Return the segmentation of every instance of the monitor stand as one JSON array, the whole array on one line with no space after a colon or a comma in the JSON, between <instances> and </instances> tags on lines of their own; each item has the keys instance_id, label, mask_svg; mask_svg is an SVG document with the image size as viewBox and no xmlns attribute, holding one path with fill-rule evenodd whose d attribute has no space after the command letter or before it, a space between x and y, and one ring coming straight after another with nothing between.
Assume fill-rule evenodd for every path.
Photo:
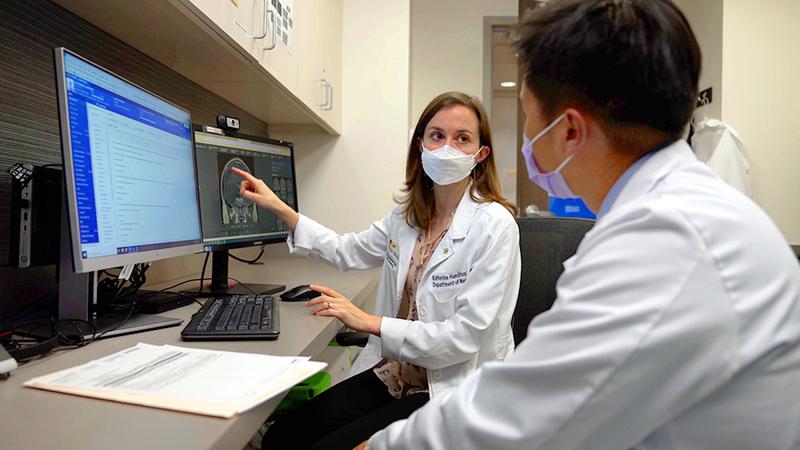
<instances>
[{"instance_id":1,"label":"monitor stand","mask_svg":"<svg viewBox=\"0 0 800 450\"><path fill-rule=\"evenodd\" d=\"M153 330L181 325L184 320L163 317L154 315L138 313L135 313L126 319L126 315L122 314L114 317L102 315L87 321L93 325L91 327L88 323L80 322L73 322L70 327L61 326L61 330L67 330L67 334L73 330L79 330L83 340L101 339Z\"/></svg>"},{"instance_id":2,"label":"monitor stand","mask_svg":"<svg viewBox=\"0 0 800 450\"><path fill-rule=\"evenodd\" d=\"M112 317L97 316L95 306L97 299L97 285L98 277L97 272L83 273L77 273L73 270L72 249L67 213L61 213L60 256L58 266L58 320L75 319L92 323L95 328L91 328L86 323L73 322L81 331L85 338L90 339L102 334L102 338L180 325L183 321L178 319L135 313L126 319L126 315L116 315ZM62 188L62 207L66 212L66 188Z\"/></svg>"},{"instance_id":3,"label":"monitor stand","mask_svg":"<svg viewBox=\"0 0 800 450\"><path fill-rule=\"evenodd\" d=\"M255 293L268 295L284 291L286 289L285 285L248 283L244 284L229 284L229 253L227 249L213 251L212 258L212 273L209 286L203 286L199 295L206 296L220 296L247 295ZM188 290L181 292L187 294L198 295L197 291Z\"/></svg>"}]
</instances>

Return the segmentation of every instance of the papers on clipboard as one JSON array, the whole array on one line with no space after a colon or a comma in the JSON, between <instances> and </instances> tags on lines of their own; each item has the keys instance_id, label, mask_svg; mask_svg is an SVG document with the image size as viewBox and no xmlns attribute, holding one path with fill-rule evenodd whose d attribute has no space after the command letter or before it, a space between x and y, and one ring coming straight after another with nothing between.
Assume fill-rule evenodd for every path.
<instances>
[{"instance_id":1,"label":"papers on clipboard","mask_svg":"<svg viewBox=\"0 0 800 450\"><path fill-rule=\"evenodd\" d=\"M196 349L165 345L159 346L140 343L135 346L85 364L32 379L23 384L28 387L133 404L227 418L246 411L289 389L296 384L325 368L325 363L311 361L306 357L286 357Z\"/></svg>"}]
</instances>

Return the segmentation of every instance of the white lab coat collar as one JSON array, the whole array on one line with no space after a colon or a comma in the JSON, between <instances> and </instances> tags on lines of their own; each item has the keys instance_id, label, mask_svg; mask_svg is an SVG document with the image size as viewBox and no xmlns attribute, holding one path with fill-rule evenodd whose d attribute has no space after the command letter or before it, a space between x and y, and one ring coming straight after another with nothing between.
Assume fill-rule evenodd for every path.
<instances>
[{"instance_id":1,"label":"white lab coat collar","mask_svg":"<svg viewBox=\"0 0 800 450\"><path fill-rule=\"evenodd\" d=\"M455 254L459 245L465 238L474 219L479 203L472 199L470 192L472 186L472 182L469 183L458 205L449 229L438 246L437 249L424 269L421 280L425 280L428 274L432 272L437 266Z\"/></svg>"},{"instance_id":2,"label":"white lab coat collar","mask_svg":"<svg viewBox=\"0 0 800 450\"><path fill-rule=\"evenodd\" d=\"M440 244L442 251L436 253L427 264L423 274L423 278L434 268L454 254L456 249L453 241L461 241L465 238L474 219L479 203L472 199L470 192L473 183L470 181L458 205L449 230ZM397 240L401 250L399 260L399 268L397 275L395 298L396 307L399 308L400 301L408 272L411 256L415 242L419 235L420 231L404 222L405 226L398 230Z\"/></svg>"},{"instance_id":3,"label":"white lab coat collar","mask_svg":"<svg viewBox=\"0 0 800 450\"><path fill-rule=\"evenodd\" d=\"M652 190L664 177L678 169L699 162L688 144L682 139L660 150L656 151L633 175L622 189L615 201L609 208L610 212Z\"/></svg>"},{"instance_id":4,"label":"white lab coat collar","mask_svg":"<svg viewBox=\"0 0 800 450\"><path fill-rule=\"evenodd\" d=\"M473 183L470 181L461 199L454 215L449 234L453 240L463 239L466 235L472 223L479 204L471 197L470 193ZM480 194L476 192L476 194L480 199Z\"/></svg>"}]
</instances>

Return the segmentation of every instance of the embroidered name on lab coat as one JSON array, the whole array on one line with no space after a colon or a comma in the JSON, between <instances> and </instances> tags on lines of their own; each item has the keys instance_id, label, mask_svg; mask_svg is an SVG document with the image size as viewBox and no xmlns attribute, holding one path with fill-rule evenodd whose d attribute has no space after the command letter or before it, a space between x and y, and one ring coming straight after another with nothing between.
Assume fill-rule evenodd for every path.
<instances>
[{"instance_id":1,"label":"embroidered name on lab coat","mask_svg":"<svg viewBox=\"0 0 800 450\"><path fill-rule=\"evenodd\" d=\"M388 246L387 245L386 257L385 259L387 264L393 269L397 269L399 262L398 246L394 241L390 240Z\"/></svg>"},{"instance_id":2,"label":"embroidered name on lab coat","mask_svg":"<svg viewBox=\"0 0 800 450\"><path fill-rule=\"evenodd\" d=\"M442 288L460 285L465 283L467 279L467 272L457 272L449 274L434 274L432 277L432 288Z\"/></svg>"}]
</instances>

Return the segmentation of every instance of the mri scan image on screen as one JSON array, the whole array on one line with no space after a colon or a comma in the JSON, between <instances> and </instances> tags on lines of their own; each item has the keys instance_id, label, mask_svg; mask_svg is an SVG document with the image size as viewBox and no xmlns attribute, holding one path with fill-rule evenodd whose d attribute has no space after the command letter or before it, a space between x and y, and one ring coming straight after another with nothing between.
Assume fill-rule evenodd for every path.
<instances>
[{"instance_id":1,"label":"mri scan image on screen","mask_svg":"<svg viewBox=\"0 0 800 450\"><path fill-rule=\"evenodd\" d=\"M198 181L204 243L216 248L223 246L241 246L285 239L288 231L284 224L272 213L239 195L242 177L233 172L234 167L261 179L282 199L292 208L297 209L297 198L295 189L292 148L291 144L242 134L230 135L219 135L195 131L195 155L197 163Z\"/></svg>"},{"instance_id":2,"label":"mri scan image on screen","mask_svg":"<svg viewBox=\"0 0 800 450\"><path fill-rule=\"evenodd\" d=\"M253 202L240 195L240 186L242 179L239 175L233 173L232 168L236 168L250 174L257 176L251 168L254 167L253 158L246 156L238 156L220 153L218 156L218 164L220 168L220 192L222 211L222 220L224 224L239 223L254 223L258 222L258 208Z\"/></svg>"}]
</instances>

